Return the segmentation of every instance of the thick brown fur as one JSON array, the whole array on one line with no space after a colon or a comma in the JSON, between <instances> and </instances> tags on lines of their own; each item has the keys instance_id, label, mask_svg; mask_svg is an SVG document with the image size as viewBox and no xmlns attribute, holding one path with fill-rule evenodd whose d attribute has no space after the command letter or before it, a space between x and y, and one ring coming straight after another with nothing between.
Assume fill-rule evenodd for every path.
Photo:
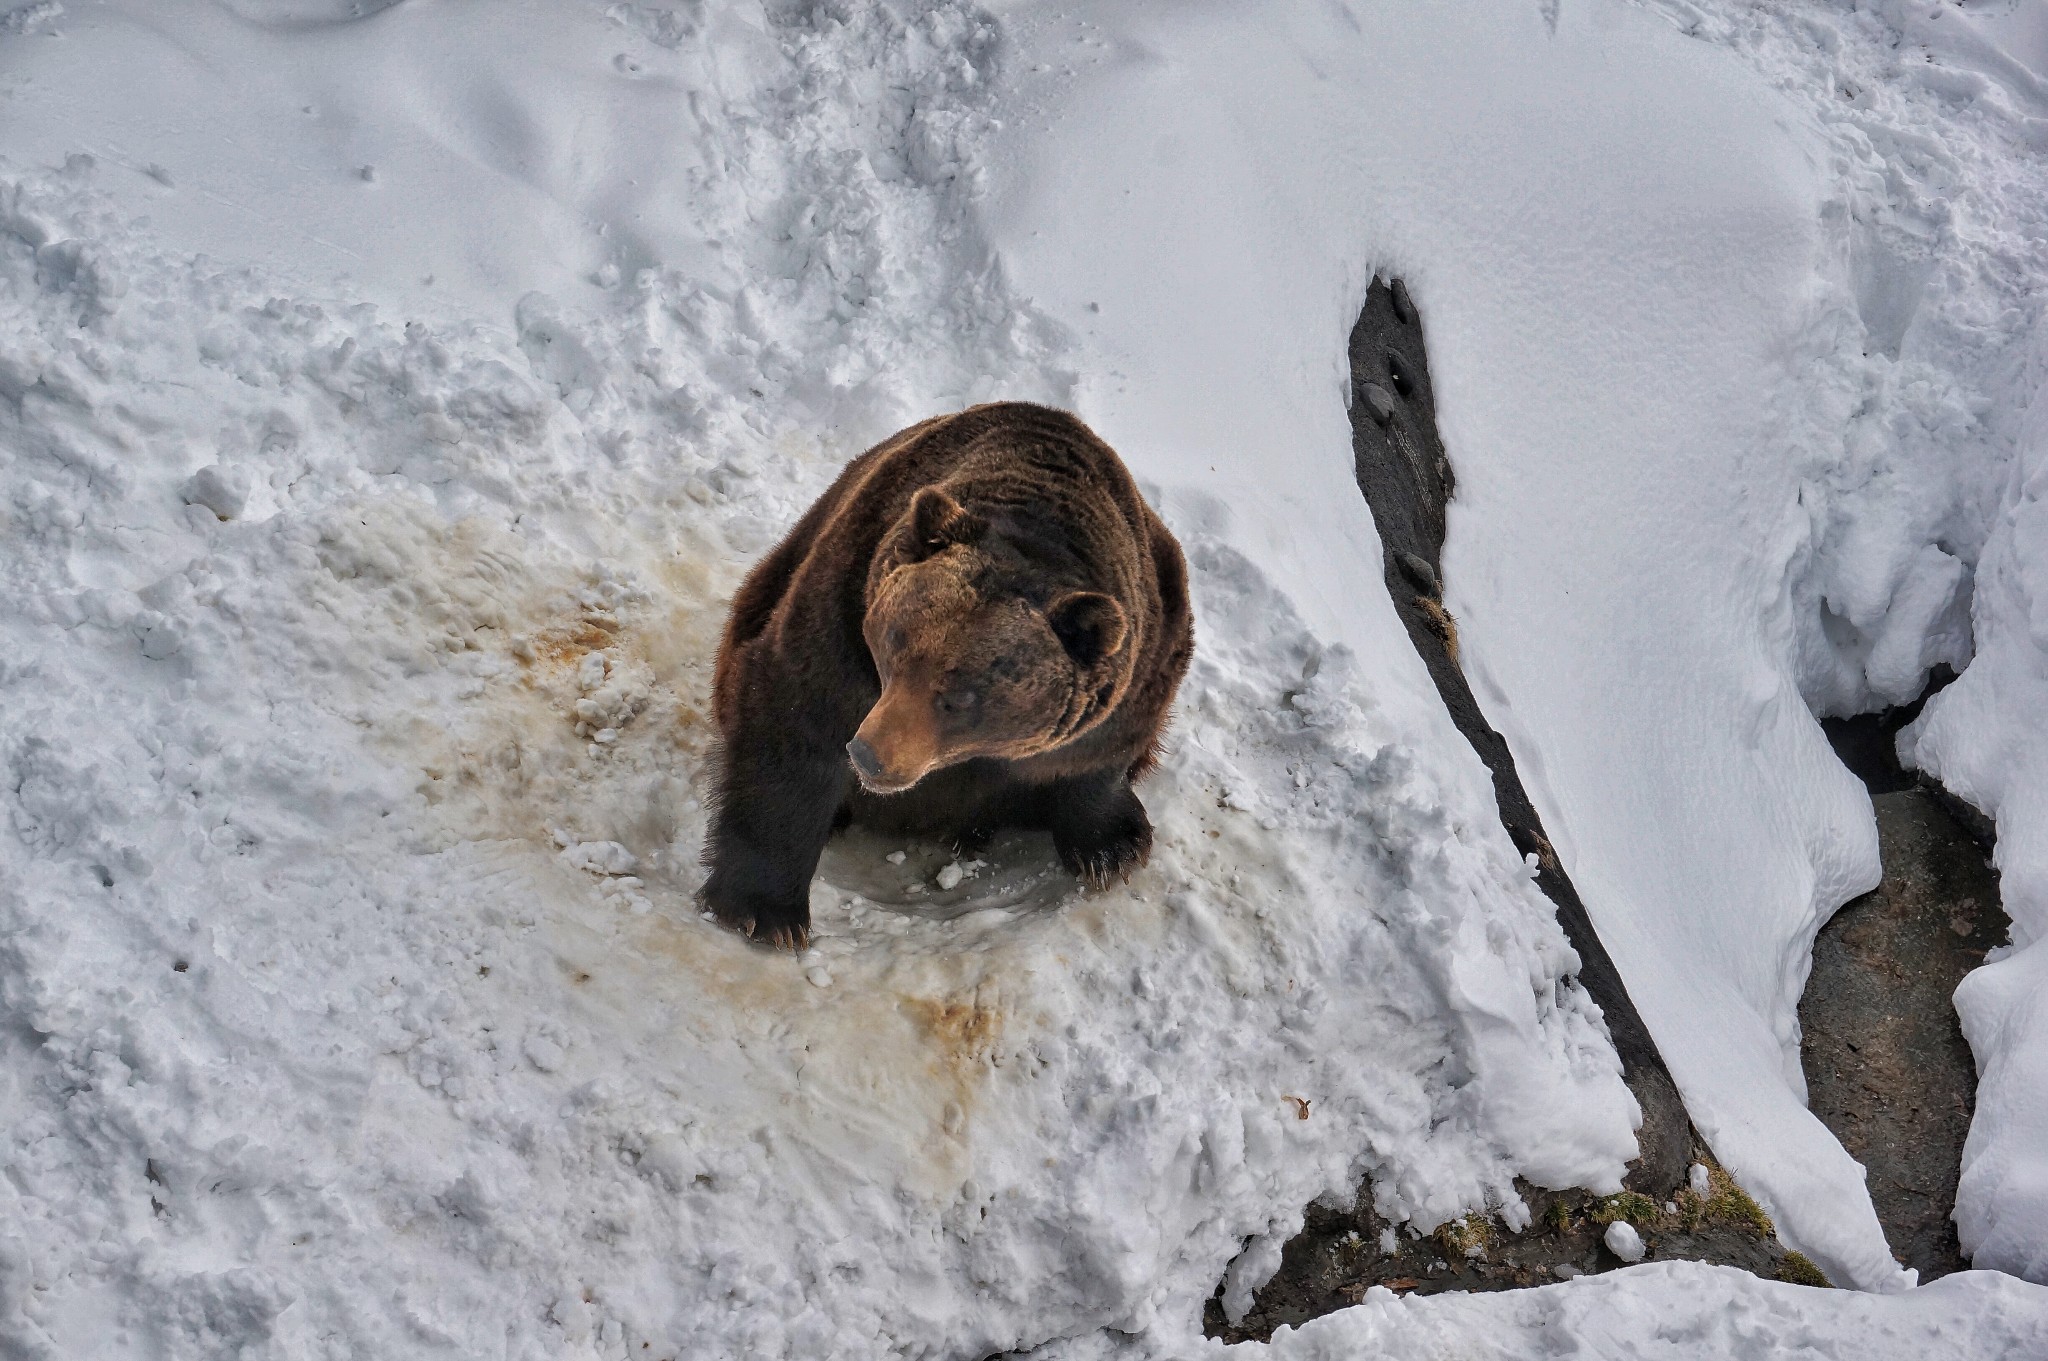
<instances>
[{"instance_id":1,"label":"thick brown fur","mask_svg":"<svg viewBox=\"0 0 2048 1361\"><path fill-rule=\"evenodd\" d=\"M1193 645L1185 563L1177 542L1143 500L1116 454L1073 415L1024 403L994 403L914 425L858 457L748 576L733 603L716 665L714 706L722 744L703 898L717 918L755 937L798 949L807 942L809 885L825 840L847 820L977 842L1005 824L1048 828L1067 868L1098 885L1126 876L1150 854L1152 827L1130 784L1150 768Z\"/></svg>"}]
</instances>

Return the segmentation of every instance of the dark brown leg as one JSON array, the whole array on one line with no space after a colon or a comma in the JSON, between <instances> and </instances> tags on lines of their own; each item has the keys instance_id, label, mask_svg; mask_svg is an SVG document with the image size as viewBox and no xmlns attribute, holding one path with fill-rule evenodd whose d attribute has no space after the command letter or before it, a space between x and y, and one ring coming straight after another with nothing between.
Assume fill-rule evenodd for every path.
<instances>
[{"instance_id":1,"label":"dark brown leg","mask_svg":"<svg viewBox=\"0 0 2048 1361\"><path fill-rule=\"evenodd\" d=\"M1129 784L1123 769L1118 766L1098 773L1058 780L1045 790L1045 818L1065 867L1097 889L1117 880L1125 880L1148 860L1154 834L1144 807Z\"/></svg>"},{"instance_id":2,"label":"dark brown leg","mask_svg":"<svg viewBox=\"0 0 2048 1361\"><path fill-rule=\"evenodd\" d=\"M719 920L753 938L795 950L807 946L809 929L809 889L821 851L846 800L851 777L843 751L825 741L807 742L800 733L744 732L728 743L717 808L704 855L712 873L703 890L703 901Z\"/></svg>"}]
</instances>

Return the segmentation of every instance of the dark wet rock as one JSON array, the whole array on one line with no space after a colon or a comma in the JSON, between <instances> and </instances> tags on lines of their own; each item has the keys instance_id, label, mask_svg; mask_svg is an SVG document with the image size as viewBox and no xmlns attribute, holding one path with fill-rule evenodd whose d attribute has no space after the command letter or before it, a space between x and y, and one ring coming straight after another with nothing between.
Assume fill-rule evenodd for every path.
<instances>
[{"instance_id":1,"label":"dark wet rock","mask_svg":"<svg viewBox=\"0 0 2048 1361\"><path fill-rule=\"evenodd\" d=\"M1888 1242L1899 1259L1926 1280L1966 1268L1951 1216L1963 1148L1974 1106L1976 1071L1950 999L1961 978L2009 935L1996 873L1972 832L1956 820L1931 789L1910 784L1874 796L1883 860L1883 883L1834 915L1815 941L1812 971L1801 1003L1802 1057L1811 1108L1867 1170L1869 1191Z\"/></svg>"},{"instance_id":2,"label":"dark wet rock","mask_svg":"<svg viewBox=\"0 0 2048 1361\"><path fill-rule=\"evenodd\" d=\"M1396 558L1403 574L1423 594L1436 598L1441 595L1440 585L1436 571L1428 561L1413 553L1403 552L1397 554Z\"/></svg>"},{"instance_id":3,"label":"dark wet rock","mask_svg":"<svg viewBox=\"0 0 2048 1361\"><path fill-rule=\"evenodd\" d=\"M1280 1268L1236 1326L1226 1320L1219 1296L1208 1305L1204 1331L1224 1340L1263 1339L1281 1324L1294 1324L1357 1303L1376 1285L1400 1293L1511 1289L1545 1284L1626 1265L1603 1241L1609 1225L1620 1218L1641 1235L1644 1261L1689 1260L1741 1267L1763 1276L1810 1285L1828 1284L1813 1263L1779 1243L1768 1217L1718 1167L1692 1128L1676 1088L1521 784L1505 740L1488 724L1458 666L1457 626L1442 604L1441 555L1454 476L1437 428L1420 318L1403 284L1375 280L1351 339L1354 469L1384 545L1383 576L1394 606L1456 724L1492 773L1500 816L1514 845L1537 863L1537 885L1555 904L1561 926L1581 959L1580 981L1604 1011L1628 1084L1644 1111L1637 1158L1618 1197L1517 1185L1531 1222L1512 1230L1497 1216L1470 1216L1425 1236L1378 1218L1368 1182L1349 1211L1309 1206L1303 1231L1285 1245ZM1696 1164L1704 1170L1705 1191L1694 1190L1688 1172Z\"/></svg>"},{"instance_id":4,"label":"dark wet rock","mask_svg":"<svg viewBox=\"0 0 2048 1361\"><path fill-rule=\"evenodd\" d=\"M1389 286L1389 295L1388 302L1396 321L1405 326L1414 326L1417 320L1417 314L1404 281L1397 278Z\"/></svg>"},{"instance_id":5,"label":"dark wet rock","mask_svg":"<svg viewBox=\"0 0 2048 1361\"><path fill-rule=\"evenodd\" d=\"M1507 743L1486 721L1458 665L1455 622L1441 604L1441 560L1448 502L1455 490L1454 476L1437 427L1423 329L1404 284L1374 280L1348 346L1355 393L1394 391L1391 415L1383 420L1369 400L1353 406L1354 473L1375 520L1385 551L1384 578L1398 612L1456 724L1492 773L1501 817L1517 847L1537 857L1539 887L1556 905L1560 923L1581 960L1580 980L1603 1010L1623 1064L1625 1078L1645 1114L1639 1137L1643 1152L1630 1174L1630 1188L1662 1197L1683 1178L1692 1135L1679 1093L1563 868L1517 775Z\"/></svg>"},{"instance_id":6,"label":"dark wet rock","mask_svg":"<svg viewBox=\"0 0 2048 1361\"><path fill-rule=\"evenodd\" d=\"M1375 383L1366 383L1361 386L1360 395L1367 405L1369 413L1376 423L1384 427L1392 421L1396 406L1396 399L1386 389Z\"/></svg>"},{"instance_id":7,"label":"dark wet rock","mask_svg":"<svg viewBox=\"0 0 2048 1361\"><path fill-rule=\"evenodd\" d=\"M1286 1245L1281 1268L1237 1326L1224 1317L1220 1296L1206 1306L1205 1332L1226 1341L1263 1340L1275 1329L1358 1303L1376 1285L1401 1294L1507 1290L1541 1285L1627 1266L1604 1242L1608 1226L1619 1219L1635 1228L1642 1238L1645 1261L1689 1260L1740 1267L1767 1278L1824 1286L1827 1282L1809 1260L1782 1247L1767 1216L1726 1174L1713 1167L1704 1196L1684 1186L1661 1202L1633 1192L1604 1198L1582 1191L1549 1192L1523 1187L1532 1222L1522 1232L1509 1232L1496 1220L1473 1215L1423 1236L1383 1220L1372 1211L1369 1194L1350 1212L1311 1206L1303 1231Z\"/></svg>"}]
</instances>

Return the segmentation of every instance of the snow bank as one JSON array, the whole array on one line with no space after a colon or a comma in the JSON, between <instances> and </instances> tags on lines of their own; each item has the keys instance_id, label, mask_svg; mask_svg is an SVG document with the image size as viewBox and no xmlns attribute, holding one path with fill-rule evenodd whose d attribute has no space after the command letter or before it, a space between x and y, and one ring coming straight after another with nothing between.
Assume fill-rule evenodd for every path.
<instances>
[{"instance_id":1,"label":"snow bank","mask_svg":"<svg viewBox=\"0 0 2048 1361\"><path fill-rule=\"evenodd\" d=\"M2037 394L2048 390L2048 344L2039 344L2019 370L2015 390L2036 394L2015 415L2021 454L2011 467L2006 503L1984 549L1975 592L1976 659L1900 738L1901 753L1996 820L2001 895L2013 922L2012 948L1966 977L1955 1001L1980 1068L1978 1103L1965 1153L1956 1215L1963 1248L1976 1263L2048 1282L2048 1056L2048 824L2048 558L2048 407Z\"/></svg>"},{"instance_id":2,"label":"snow bank","mask_svg":"<svg viewBox=\"0 0 2048 1361\"><path fill-rule=\"evenodd\" d=\"M1484 774L1432 705L1413 655L1361 666L1195 511L1181 513L1203 641L1165 766L1149 787L1159 849L1127 891L1077 896L1038 841L1007 842L970 878L861 837L834 847L817 888L818 945L801 960L753 949L694 914L710 662L724 601L740 573L852 453L909 418L996 392L1063 400L1070 382L1044 323L1014 301L972 216L996 42L984 16L944 4L912 13L535 8L479 39L481 8L400 6L348 25L204 15L170 40L144 7L55 16L8 59L47 88L9 138L58 170L12 166L0 191L0 504L6 516L0 740L10 837L0 868L5 1249L0 1328L20 1355L972 1354L1197 1312L1233 1258L1265 1263L1311 1201L1374 1175L1384 1212L1427 1226L1480 1205L1522 1214L1512 1180L1617 1185L1634 1108L1553 918L1493 816ZM211 197L241 176L322 239L227 226ZM123 99L73 99L86 68L130 74ZM331 205L366 192L396 201L357 220ZM217 129L254 127L268 136L212 155ZM297 115L358 140L299 141Z\"/></svg>"},{"instance_id":3,"label":"snow bank","mask_svg":"<svg viewBox=\"0 0 2048 1361\"><path fill-rule=\"evenodd\" d=\"M1801 640L1803 690L1821 712L1844 712L1905 699L1934 660L1969 664L1900 741L1901 754L1997 820L2002 891L2020 953L1970 975L1956 997L1981 1080L1956 1211L1963 1248L1976 1262L2048 1282L2048 1067L2040 1060L2048 1037L2048 964L2032 946L2048 921L2048 757L2039 715L2048 711L2048 642L2038 601L2048 597L2048 554L2039 507L2047 430L2039 397L2048 381L2048 298L2039 243L2048 235L2048 178L2038 172L2048 141L2048 7L2037 3L1910 4L1895 1L1853 11L1732 12L1714 18L1681 3L1667 8L1693 34L1734 48L1807 109L1824 130L1842 191L1828 223L1837 256L1847 256L1853 313L1829 308L1848 339L1817 364L1815 450L1825 456L1803 469L1801 500L1812 516L1811 547L1795 558L1795 616L1822 621Z\"/></svg>"},{"instance_id":4,"label":"snow bank","mask_svg":"<svg viewBox=\"0 0 2048 1361\"><path fill-rule=\"evenodd\" d=\"M1793 345L1810 312L1828 190L1813 129L1736 63L1631 10L1595 3L1548 22L1538 10L1242 8L1196 14L1117 5L1034 19L1023 45L1048 74L1005 135L1019 159L1003 243L1021 288L1084 335L1082 407L1163 482L1227 504L1232 532L1320 624L1385 667L1408 651L1379 589L1377 538L1350 478L1342 342L1374 266L1402 274L1429 319L1440 421L1460 473L1446 556L1448 599L1477 688L1706 1136L1796 1243L1840 1279L1881 1286L1898 1277L1851 1159L1803 1106L1794 1013L1811 933L1831 908L1876 881L1876 847L1864 792L1831 756L1787 666L1784 574L1799 488L1772 436L1805 389L1807 357ZM1236 97L1247 70L1260 71L1258 99Z\"/></svg>"},{"instance_id":5,"label":"snow bank","mask_svg":"<svg viewBox=\"0 0 2048 1361\"><path fill-rule=\"evenodd\" d=\"M1467 669L1708 1139L1798 1244L1840 1280L1883 1289L1904 1284L1861 1190L1862 1171L1805 1111L1795 1012L1817 926L1878 874L1868 801L1828 751L1812 718L1911 700L1937 663L1970 664L1976 567L2030 581L2018 423L2042 381L2027 348L2040 324L2048 182L2032 172L2041 140L2040 7L1702 7L1674 1L1641 11L1605 3L1496 9L1255 6L1221 11L1122 5L1015 13L1029 68L1005 142L1018 168L1001 182L1005 254L1032 300L1081 336L1082 404L1113 436L1155 454L1160 481L1228 504L1232 533L1324 627L1369 655L1400 646L1380 630L1375 541L1348 488L1342 341L1371 269L1402 273L1429 317L1441 424L1460 471L1445 563ZM2040 1044L2027 1045L2043 995L2013 964L1961 994L1986 1077L1961 1214L1972 1242L2007 1235L1988 1263L2041 1273ZM1992 802L1991 783L2038 790L2039 653L2003 643L1929 713L1930 732L1972 730L1981 770L1960 792ZM2023 915L2039 806L2014 802L2000 824ZM2024 636L2011 584L1975 604L1978 638Z\"/></svg>"},{"instance_id":6,"label":"snow bank","mask_svg":"<svg viewBox=\"0 0 2048 1361\"><path fill-rule=\"evenodd\" d=\"M1477 1361L1562 1357L1599 1361L1751 1361L1755 1358L1820 1358L1853 1353L1861 1361L1920 1361L1931 1356L2017 1361L2048 1350L2048 1329L2037 1289L1990 1272L1953 1275L1907 1297L1809 1290L1759 1280L1734 1269L1670 1262L1508 1295L1397 1297L1374 1289L1360 1307L1278 1334L1262 1354L1286 1361L1347 1361L1365 1355L1410 1357L1452 1355ZM1839 1351L1836 1339L1853 1339L1851 1352ZM1218 1356L1254 1351L1246 1347L1218 1351Z\"/></svg>"},{"instance_id":7,"label":"snow bank","mask_svg":"<svg viewBox=\"0 0 2048 1361\"><path fill-rule=\"evenodd\" d=\"M1200 1357L1249 1361L1352 1361L1356 1358L1458 1358L1462 1361L1536 1361L1567 1357L1588 1361L1825 1361L1849 1355L1860 1361L1922 1361L1930 1357L1975 1361L2030 1361L2048 1349L2048 1321L2042 1289L1994 1272L1956 1273L1916 1292L1887 1294L1818 1290L1765 1281L1731 1268L1670 1261L1515 1292L1397 1296L1381 1286L1367 1289L1360 1305L1274 1332L1270 1343L1229 1346L1193 1339L1175 1342L1103 1335L1035 1351L1034 1361L1175 1361Z\"/></svg>"},{"instance_id":8,"label":"snow bank","mask_svg":"<svg viewBox=\"0 0 2048 1361\"><path fill-rule=\"evenodd\" d=\"M1738 59L1619 6L984 11L968 6L239 2L211 9L33 4L0 18L0 447L0 795L10 828L0 866L0 1335L15 1355L977 1355L1115 1328L1184 1348L1218 1279L1236 1306L1267 1276L1306 1202L1373 1176L1381 1212L1425 1226L1477 1207L1521 1214L1512 1179L1614 1186L1634 1113L1561 935L1494 817L1486 774L1447 722L1378 585L1378 549L1344 454L1343 340L1373 268L1400 269L1429 312L1446 433L1467 473L1448 564L1470 664L1603 931L1718 1150L1840 1279L1896 1284L1853 1166L1800 1109L1790 1019L1813 926L1873 870L1867 811L1806 715L1910 691L1928 664L1964 657L1958 620L1979 548L2030 501L1957 472L2000 444L1986 394L2034 283L2006 137L2032 135L1999 92L1882 68L1880 18L1681 14ZM858 836L833 848L817 886L818 946L801 961L753 950L693 914L710 650L735 580L851 454L910 419L998 394L1075 404L1121 447L1190 550L1201 643L1166 766L1148 789L1159 849L1127 891L1077 897L1028 838L974 866ZM1447 1315L1536 1356L1581 1299L1684 1309L1713 1337L1716 1274L1655 1270L1518 1299L1369 1304L1279 1347ZM1968 1282L1909 1297L1899 1328L2039 1319L2040 1293ZM1723 1314L1779 1327L1781 1288L1730 1283ZM1975 606L1986 660L2005 621L2024 591L1983 588ZM1825 1299L1810 1326L1854 1337L1879 1305ZM1813 71L1873 72L1840 99Z\"/></svg>"}]
</instances>

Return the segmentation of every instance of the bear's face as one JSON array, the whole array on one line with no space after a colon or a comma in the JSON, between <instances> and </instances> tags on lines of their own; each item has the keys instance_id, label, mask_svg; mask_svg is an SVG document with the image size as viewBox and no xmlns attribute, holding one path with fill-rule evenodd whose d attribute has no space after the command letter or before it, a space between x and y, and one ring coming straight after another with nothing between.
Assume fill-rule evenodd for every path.
<instances>
[{"instance_id":1,"label":"bear's face","mask_svg":"<svg viewBox=\"0 0 2048 1361\"><path fill-rule=\"evenodd\" d=\"M1092 591L1064 591L1040 608L1016 588L1029 584L993 543L983 543L988 527L937 487L920 491L877 555L864 625L865 636L883 691L846 750L862 785L873 794L902 792L936 769L976 757L1023 759L1069 741L1108 713L1130 680L1132 660L1125 612L1113 597Z\"/></svg>"}]
</instances>

